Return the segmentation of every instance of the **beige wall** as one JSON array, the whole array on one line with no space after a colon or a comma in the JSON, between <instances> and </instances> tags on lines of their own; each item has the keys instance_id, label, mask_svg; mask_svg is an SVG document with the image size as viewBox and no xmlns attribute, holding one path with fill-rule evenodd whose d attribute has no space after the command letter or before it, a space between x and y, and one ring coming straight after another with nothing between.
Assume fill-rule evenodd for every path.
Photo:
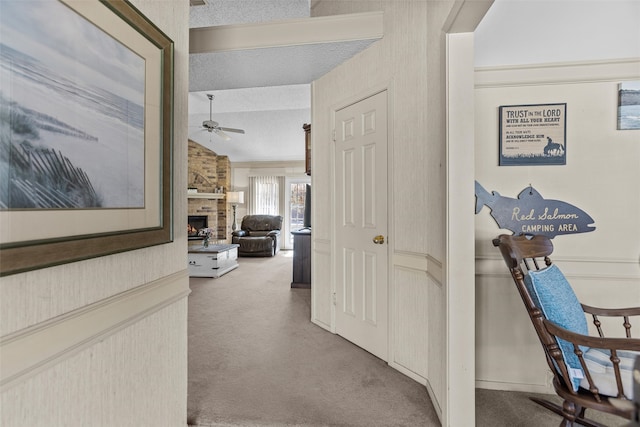
<instances>
[{"instance_id":1,"label":"beige wall","mask_svg":"<svg viewBox=\"0 0 640 427\"><path fill-rule=\"evenodd\" d=\"M384 38L314 82L312 96L312 170L314 218L313 253L312 321L330 330L334 327L331 295L335 288L332 275L332 179L333 148L331 140L332 110L371 95L383 89L388 90L390 134L389 171L390 186L389 201L389 246L392 268L390 275L389 310L390 318L390 365L427 386L437 411L442 414L446 391L445 309L443 266L445 254L445 150L445 42L444 25L454 2L394 1L319 1L312 10L313 16L384 10Z\"/></svg>"},{"instance_id":2,"label":"beige wall","mask_svg":"<svg viewBox=\"0 0 640 427\"><path fill-rule=\"evenodd\" d=\"M555 246L555 261L569 279L579 299L585 304L606 307L640 306L640 224L637 219L640 208L640 130L616 130L618 82L629 80L640 80L640 58L628 60L479 69L476 73L476 161L476 179L489 191L494 190L505 196L514 197L530 183L546 198L566 201L586 211L595 220L596 230L589 233L556 236L553 241ZM499 253L490 243L500 232L486 207L476 218L476 348L477 382L480 387L532 391L551 391L548 382L548 370L542 351ZM498 166L498 107L502 105L561 103L567 102L567 164L563 166Z\"/></svg>"},{"instance_id":3,"label":"beige wall","mask_svg":"<svg viewBox=\"0 0 640 427\"><path fill-rule=\"evenodd\" d=\"M3 380L9 371L16 373L2 388L0 423L4 426L57 426L61 425L150 426L184 425L186 418L187 372L187 307L188 279L186 271L186 166L188 67L188 3L151 0L134 0L131 2L175 42L174 147L174 198L174 243L167 244L5 277L0 281L0 300L2 352L16 352L22 357L10 363L3 357Z\"/></svg>"}]
</instances>

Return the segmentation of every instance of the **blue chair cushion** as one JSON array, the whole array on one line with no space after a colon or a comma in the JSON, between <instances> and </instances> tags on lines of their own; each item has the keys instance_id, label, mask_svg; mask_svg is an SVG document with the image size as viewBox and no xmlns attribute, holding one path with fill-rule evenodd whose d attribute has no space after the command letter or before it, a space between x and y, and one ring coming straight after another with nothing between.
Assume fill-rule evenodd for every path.
<instances>
[{"instance_id":1,"label":"blue chair cushion","mask_svg":"<svg viewBox=\"0 0 640 427\"><path fill-rule=\"evenodd\" d=\"M530 271L524 280L536 305L547 319L572 332L588 336L588 325L581 305L569 283L556 265L552 265L544 269L536 271ZM565 340L557 339L560 349L562 353L570 375L573 388L577 390L584 375L580 362L574 351L573 345ZM584 354L589 347L579 346Z\"/></svg>"}]
</instances>

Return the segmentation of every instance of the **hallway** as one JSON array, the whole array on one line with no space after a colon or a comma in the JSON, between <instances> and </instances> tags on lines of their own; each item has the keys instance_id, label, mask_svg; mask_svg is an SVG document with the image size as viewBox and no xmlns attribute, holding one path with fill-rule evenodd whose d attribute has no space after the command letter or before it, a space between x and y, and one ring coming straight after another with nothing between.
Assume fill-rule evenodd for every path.
<instances>
[{"instance_id":1,"label":"hallway","mask_svg":"<svg viewBox=\"0 0 640 427\"><path fill-rule=\"evenodd\" d=\"M384 362L338 336L328 332L310 322L310 289L290 289L292 274L292 251L281 251L275 258L239 258L240 267L217 279L190 278L188 332L189 342L188 425L193 426L317 427L324 426L428 427L440 425L425 387L391 368ZM481 427L536 427L557 426L561 418L529 401L532 394L476 389L476 426ZM610 427L626 425L623 419L591 412L592 418ZM559 402L557 396L537 395L543 397Z\"/></svg>"},{"instance_id":2,"label":"hallway","mask_svg":"<svg viewBox=\"0 0 640 427\"><path fill-rule=\"evenodd\" d=\"M190 282L192 293L189 299L189 369L188 420L191 425L236 425L371 426L375 425L414 426L440 425L425 388L388 366L384 362L336 335L331 334L310 322L310 289L291 289L292 263L291 252L282 251L274 258L239 258L239 268L217 279L191 278Z\"/></svg>"}]
</instances>

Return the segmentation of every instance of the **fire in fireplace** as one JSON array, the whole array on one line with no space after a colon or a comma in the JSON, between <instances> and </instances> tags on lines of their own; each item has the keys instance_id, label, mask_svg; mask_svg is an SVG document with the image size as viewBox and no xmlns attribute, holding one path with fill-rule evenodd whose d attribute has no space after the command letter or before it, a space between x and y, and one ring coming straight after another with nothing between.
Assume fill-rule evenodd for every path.
<instances>
[{"instance_id":1,"label":"fire in fireplace","mask_svg":"<svg viewBox=\"0 0 640 427\"><path fill-rule=\"evenodd\" d=\"M190 238L194 237L197 238L198 232L200 229L208 227L208 218L205 214L205 216L188 215L188 237Z\"/></svg>"}]
</instances>

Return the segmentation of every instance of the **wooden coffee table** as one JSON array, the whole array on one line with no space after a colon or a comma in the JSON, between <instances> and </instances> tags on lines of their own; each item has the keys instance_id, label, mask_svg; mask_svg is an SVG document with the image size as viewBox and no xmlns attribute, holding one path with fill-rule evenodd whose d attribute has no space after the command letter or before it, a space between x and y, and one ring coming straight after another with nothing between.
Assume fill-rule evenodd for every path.
<instances>
[{"instance_id":1,"label":"wooden coffee table","mask_svg":"<svg viewBox=\"0 0 640 427\"><path fill-rule=\"evenodd\" d=\"M218 244L210 245L206 248L200 244L200 245L189 246L188 251L188 265L190 277L203 277L216 278L238 267L237 256L237 252L238 244Z\"/></svg>"}]
</instances>

